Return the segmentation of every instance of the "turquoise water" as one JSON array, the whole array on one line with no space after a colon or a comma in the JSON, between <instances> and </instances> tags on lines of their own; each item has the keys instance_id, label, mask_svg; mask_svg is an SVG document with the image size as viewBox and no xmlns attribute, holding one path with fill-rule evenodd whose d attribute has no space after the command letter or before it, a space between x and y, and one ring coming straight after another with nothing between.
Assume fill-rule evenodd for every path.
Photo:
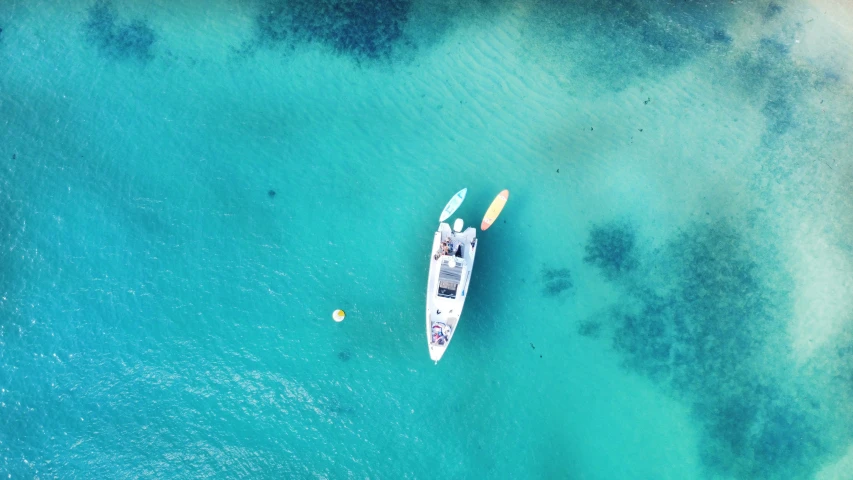
<instances>
[{"instance_id":1,"label":"turquoise water","mask_svg":"<svg viewBox=\"0 0 853 480\"><path fill-rule=\"evenodd\" d=\"M135 2L12 2L0 3L0 465L9 478L689 478L847 478L853 464L853 83L853 9L842 1L654 2L641 0L482 2L357 1ZM430 362L425 343L423 308L432 233L445 202L463 186L470 192L457 214L474 226L498 191L508 187L512 197L494 228L480 234L478 262L456 340L438 366ZM336 307L349 313L343 324L330 320Z\"/></svg>"}]
</instances>

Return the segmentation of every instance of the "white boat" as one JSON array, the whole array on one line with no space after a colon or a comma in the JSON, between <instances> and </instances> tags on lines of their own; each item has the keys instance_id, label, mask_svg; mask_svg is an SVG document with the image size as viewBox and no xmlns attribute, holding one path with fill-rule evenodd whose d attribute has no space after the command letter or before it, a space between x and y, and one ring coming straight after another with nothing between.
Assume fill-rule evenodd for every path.
<instances>
[{"instance_id":1,"label":"white boat","mask_svg":"<svg viewBox=\"0 0 853 480\"><path fill-rule=\"evenodd\" d=\"M426 301L426 331L430 356L432 360L436 362L441 359L455 334L467 295L477 246L476 229L471 227L462 232L462 220L457 218L453 231L447 223L440 223L438 230L435 234L431 252Z\"/></svg>"}]
</instances>

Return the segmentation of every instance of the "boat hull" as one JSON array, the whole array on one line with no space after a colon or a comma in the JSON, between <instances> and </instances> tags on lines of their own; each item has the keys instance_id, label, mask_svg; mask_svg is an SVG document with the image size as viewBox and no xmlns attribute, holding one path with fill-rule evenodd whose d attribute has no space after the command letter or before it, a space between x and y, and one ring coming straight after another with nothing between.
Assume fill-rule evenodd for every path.
<instances>
[{"instance_id":1,"label":"boat hull","mask_svg":"<svg viewBox=\"0 0 853 480\"><path fill-rule=\"evenodd\" d=\"M427 343L431 359L436 363L442 358L455 334L468 292L476 250L476 230L470 227L461 233L451 231L450 226L443 222L434 236L430 259L430 264L426 300L426 327ZM443 251L442 244L449 241L451 247L451 251Z\"/></svg>"}]
</instances>

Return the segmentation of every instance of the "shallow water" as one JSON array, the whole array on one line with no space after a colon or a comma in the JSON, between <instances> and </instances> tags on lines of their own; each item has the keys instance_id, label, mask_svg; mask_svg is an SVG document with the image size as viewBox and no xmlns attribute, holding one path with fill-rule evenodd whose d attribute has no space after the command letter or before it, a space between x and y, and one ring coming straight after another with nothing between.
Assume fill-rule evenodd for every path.
<instances>
[{"instance_id":1,"label":"shallow water","mask_svg":"<svg viewBox=\"0 0 853 480\"><path fill-rule=\"evenodd\" d=\"M239 3L109 2L3 2L0 9L0 470L16 477L69 478L245 476L279 478L843 478L853 461L853 114L853 12L846 2L828 0L722 3L622 0L563 2L352 2L331 9L315 2L260 0ZM494 228L480 234L480 254L457 338L439 366L430 363L423 332L424 291L434 222L449 197L465 185L470 193L457 214L475 226L496 192L508 187L512 197ZM349 313L341 325L329 318L336 307Z\"/></svg>"}]
</instances>

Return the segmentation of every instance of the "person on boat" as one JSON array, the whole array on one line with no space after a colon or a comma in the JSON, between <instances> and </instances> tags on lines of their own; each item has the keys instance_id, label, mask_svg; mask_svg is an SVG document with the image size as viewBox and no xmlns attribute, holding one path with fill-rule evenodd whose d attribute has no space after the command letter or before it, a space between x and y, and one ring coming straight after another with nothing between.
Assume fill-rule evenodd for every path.
<instances>
[{"instance_id":1,"label":"person on boat","mask_svg":"<svg viewBox=\"0 0 853 480\"><path fill-rule=\"evenodd\" d=\"M444 336L441 326L437 324L433 324L432 329L432 341L433 343L440 342L443 340Z\"/></svg>"}]
</instances>

